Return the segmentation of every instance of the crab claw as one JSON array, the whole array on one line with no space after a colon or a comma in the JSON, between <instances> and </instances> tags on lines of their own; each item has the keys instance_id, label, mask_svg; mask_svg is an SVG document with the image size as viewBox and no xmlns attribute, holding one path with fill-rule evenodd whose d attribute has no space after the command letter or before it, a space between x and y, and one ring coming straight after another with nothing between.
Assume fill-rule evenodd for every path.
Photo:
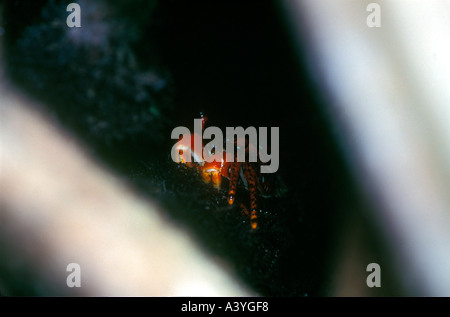
<instances>
[{"instance_id":1,"label":"crab claw","mask_svg":"<svg viewBox=\"0 0 450 317\"><path fill-rule=\"evenodd\" d=\"M201 166L201 172L203 179L205 183L210 183L211 181L215 188L219 189L222 181L221 171L221 167L219 163L215 162L206 162L202 168Z\"/></svg>"}]
</instances>

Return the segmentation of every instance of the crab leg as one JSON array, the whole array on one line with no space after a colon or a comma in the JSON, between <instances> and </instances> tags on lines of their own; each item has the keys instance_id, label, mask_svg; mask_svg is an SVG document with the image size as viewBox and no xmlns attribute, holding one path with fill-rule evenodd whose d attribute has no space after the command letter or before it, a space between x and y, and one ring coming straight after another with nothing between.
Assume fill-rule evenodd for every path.
<instances>
[{"instance_id":1,"label":"crab leg","mask_svg":"<svg viewBox=\"0 0 450 317\"><path fill-rule=\"evenodd\" d=\"M253 167L250 163L244 163L244 175L247 181L250 194L250 207L251 211L250 216L250 223L253 230L257 229L257 185L256 187L257 178L256 173Z\"/></svg>"},{"instance_id":2,"label":"crab leg","mask_svg":"<svg viewBox=\"0 0 450 317\"><path fill-rule=\"evenodd\" d=\"M230 175L230 180L228 196L228 202L231 206L234 202L236 193L237 183L238 185L240 167L240 163L232 162L234 163L230 163L231 172Z\"/></svg>"}]
</instances>

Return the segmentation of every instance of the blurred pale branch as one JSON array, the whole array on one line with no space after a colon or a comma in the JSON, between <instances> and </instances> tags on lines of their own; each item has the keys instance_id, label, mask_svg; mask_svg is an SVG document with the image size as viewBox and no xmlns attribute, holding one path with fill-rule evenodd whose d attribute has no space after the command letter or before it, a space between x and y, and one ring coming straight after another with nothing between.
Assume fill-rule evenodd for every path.
<instances>
[{"instance_id":1,"label":"blurred pale branch","mask_svg":"<svg viewBox=\"0 0 450 317\"><path fill-rule=\"evenodd\" d=\"M396 271L405 288L415 295L450 295L450 91L448 87L450 80L450 45L448 39L450 32L450 2L445 0L421 1L399 0L391 1L303 0L284 0L285 10L295 37L306 49L307 63L322 92L327 105L326 111L339 139L342 148L357 180L366 193L374 212L371 216L379 230L388 242L392 256L397 264ZM381 28L370 28L366 23L368 15L367 6L373 2L379 4L381 9ZM340 281L345 284L351 281Z\"/></svg>"}]
</instances>

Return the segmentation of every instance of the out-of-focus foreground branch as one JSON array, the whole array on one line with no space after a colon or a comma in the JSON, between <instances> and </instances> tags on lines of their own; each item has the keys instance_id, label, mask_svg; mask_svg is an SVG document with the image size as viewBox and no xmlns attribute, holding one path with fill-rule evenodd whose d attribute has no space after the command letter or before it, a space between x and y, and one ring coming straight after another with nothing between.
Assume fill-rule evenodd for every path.
<instances>
[{"instance_id":1,"label":"out-of-focus foreground branch","mask_svg":"<svg viewBox=\"0 0 450 317\"><path fill-rule=\"evenodd\" d=\"M158 296L244 296L249 294L224 268L207 256L183 230L177 228L163 217L155 205L140 198L117 179L87 157L76 143L61 130L54 126L25 99L11 92L2 77L0 92L0 236L8 254L2 254L0 260L14 263L19 258L27 263L28 268L36 274L35 278L51 288L41 290L43 294L52 295L139 296L143 295ZM78 263L81 268L81 288L69 288L65 282L69 274L66 270L69 263Z\"/></svg>"},{"instance_id":2,"label":"out-of-focus foreground branch","mask_svg":"<svg viewBox=\"0 0 450 317\"><path fill-rule=\"evenodd\" d=\"M284 0L285 6L295 38L306 48L308 65L320 87L327 105L327 112L358 182L374 208L371 217L386 240L396 264L396 272L409 294L450 296L450 91L448 86L450 82L450 3L444 0L422 1L400 0L388 1L305 0ZM368 8L369 3L379 4L381 12L381 27L370 28L366 22L373 9Z\"/></svg>"}]
</instances>

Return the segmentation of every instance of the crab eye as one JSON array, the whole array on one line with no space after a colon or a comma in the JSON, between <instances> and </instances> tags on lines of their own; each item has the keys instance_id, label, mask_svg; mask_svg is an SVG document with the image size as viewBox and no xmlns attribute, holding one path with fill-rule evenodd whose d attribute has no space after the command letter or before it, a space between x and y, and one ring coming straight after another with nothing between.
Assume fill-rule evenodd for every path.
<instances>
[{"instance_id":1,"label":"crab eye","mask_svg":"<svg viewBox=\"0 0 450 317\"><path fill-rule=\"evenodd\" d=\"M235 199L234 195L230 194L232 195L229 195L228 200L228 202L231 206L233 204Z\"/></svg>"}]
</instances>

